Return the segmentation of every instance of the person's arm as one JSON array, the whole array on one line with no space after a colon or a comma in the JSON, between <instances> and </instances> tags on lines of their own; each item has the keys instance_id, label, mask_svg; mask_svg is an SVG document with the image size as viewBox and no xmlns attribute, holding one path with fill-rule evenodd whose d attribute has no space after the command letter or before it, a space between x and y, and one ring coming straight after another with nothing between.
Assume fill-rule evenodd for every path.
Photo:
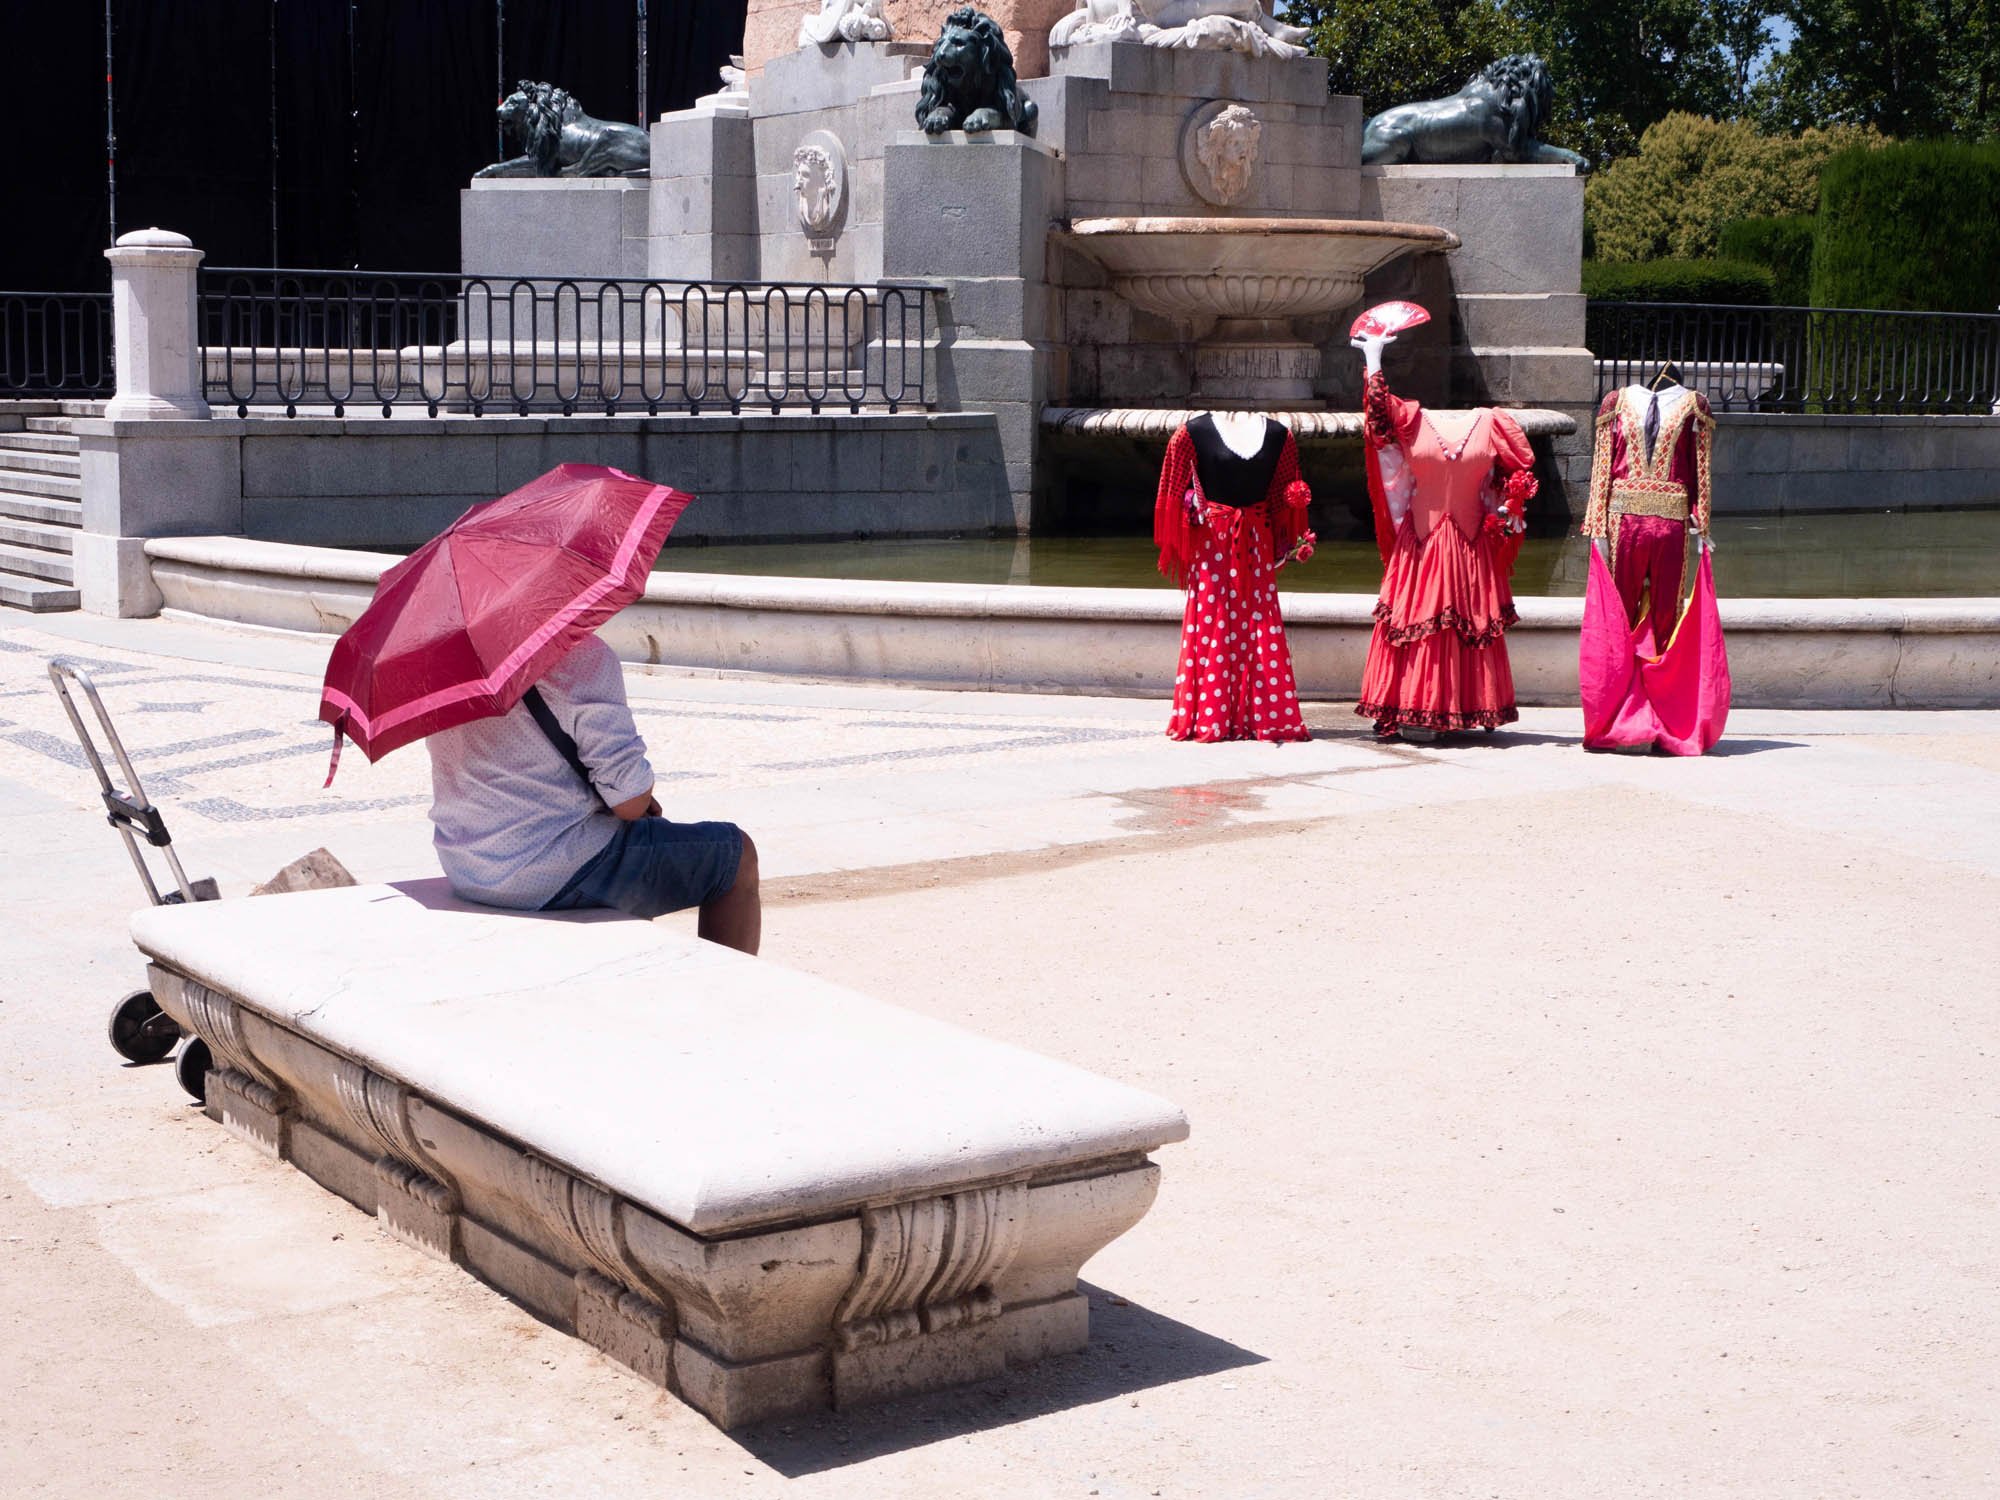
<instances>
[{"instance_id":1,"label":"person's arm","mask_svg":"<svg viewBox=\"0 0 2000 1500\"><path fill-rule=\"evenodd\" d=\"M608 808L613 815L623 821L636 821L644 817L661 815L661 808L653 794L649 791Z\"/></svg>"},{"instance_id":2,"label":"person's arm","mask_svg":"<svg viewBox=\"0 0 2000 1500\"><path fill-rule=\"evenodd\" d=\"M621 668L610 648L592 636L556 665L544 679L544 697L564 729L571 735L597 793L616 817L629 822L659 812L653 796L655 777L626 701Z\"/></svg>"}]
</instances>

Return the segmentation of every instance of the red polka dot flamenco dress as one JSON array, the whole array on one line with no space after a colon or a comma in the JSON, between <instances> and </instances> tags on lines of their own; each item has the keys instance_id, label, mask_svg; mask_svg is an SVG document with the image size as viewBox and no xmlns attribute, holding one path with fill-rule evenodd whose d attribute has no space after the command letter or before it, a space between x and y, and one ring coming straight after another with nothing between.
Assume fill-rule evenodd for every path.
<instances>
[{"instance_id":1,"label":"red polka dot flamenco dress","mask_svg":"<svg viewBox=\"0 0 2000 1500\"><path fill-rule=\"evenodd\" d=\"M1274 577L1279 566L1310 557L1314 539L1307 522L1308 489L1299 476L1296 442L1287 428L1267 417L1263 443L1253 455L1239 454L1223 442L1212 418L1203 415L1182 426L1169 442L1156 500L1155 531L1160 571L1185 589L1186 605L1168 737L1206 742L1245 739L1282 741L1310 739L1300 711L1293 669L1279 608Z\"/></svg>"}]
</instances>

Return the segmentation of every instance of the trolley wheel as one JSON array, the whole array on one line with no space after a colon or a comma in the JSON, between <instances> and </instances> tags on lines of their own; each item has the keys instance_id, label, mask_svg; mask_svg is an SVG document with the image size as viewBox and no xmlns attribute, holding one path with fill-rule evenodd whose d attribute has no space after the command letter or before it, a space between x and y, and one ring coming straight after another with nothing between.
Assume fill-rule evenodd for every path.
<instances>
[{"instance_id":1,"label":"trolley wheel","mask_svg":"<svg viewBox=\"0 0 2000 1500\"><path fill-rule=\"evenodd\" d=\"M127 995L115 1005L109 1020L108 1035L112 1047L123 1058L138 1065L161 1062L172 1052L180 1036L178 1026L161 1009L148 990L140 990Z\"/></svg>"},{"instance_id":2,"label":"trolley wheel","mask_svg":"<svg viewBox=\"0 0 2000 1500\"><path fill-rule=\"evenodd\" d=\"M186 1093L198 1102L205 1102L206 1078L213 1062L209 1046L199 1037L191 1036L181 1048L175 1062L175 1078Z\"/></svg>"}]
</instances>

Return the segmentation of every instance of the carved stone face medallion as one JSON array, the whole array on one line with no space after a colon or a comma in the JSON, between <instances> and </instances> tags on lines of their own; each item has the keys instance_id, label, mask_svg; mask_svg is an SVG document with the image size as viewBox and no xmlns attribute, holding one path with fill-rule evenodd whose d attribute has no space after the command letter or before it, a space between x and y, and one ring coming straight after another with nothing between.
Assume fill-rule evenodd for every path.
<instances>
[{"instance_id":1,"label":"carved stone face medallion","mask_svg":"<svg viewBox=\"0 0 2000 1500\"><path fill-rule=\"evenodd\" d=\"M1231 206L1250 191L1260 149L1263 125L1254 112L1244 105L1215 101L1201 107L1190 116L1182 136L1182 168L1190 186L1199 197L1218 206Z\"/></svg>"},{"instance_id":2,"label":"carved stone face medallion","mask_svg":"<svg viewBox=\"0 0 2000 1500\"><path fill-rule=\"evenodd\" d=\"M837 234L845 205L847 187L845 151L837 136L826 130L815 130L804 137L793 154L793 183L796 211L800 227L815 246L830 242Z\"/></svg>"}]
</instances>

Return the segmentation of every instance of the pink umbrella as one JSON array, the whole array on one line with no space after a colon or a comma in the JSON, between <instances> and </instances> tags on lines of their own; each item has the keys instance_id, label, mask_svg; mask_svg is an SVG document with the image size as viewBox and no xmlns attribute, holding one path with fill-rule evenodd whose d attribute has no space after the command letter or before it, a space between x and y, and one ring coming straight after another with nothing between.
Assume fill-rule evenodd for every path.
<instances>
[{"instance_id":1,"label":"pink umbrella","mask_svg":"<svg viewBox=\"0 0 2000 1500\"><path fill-rule=\"evenodd\" d=\"M693 496L607 467L566 463L506 496L474 506L441 534L382 575L372 603L335 644L324 681L320 717L336 729L331 780L343 736L353 739L371 760L439 730L507 712L552 664L641 593L666 536Z\"/></svg>"}]
</instances>

